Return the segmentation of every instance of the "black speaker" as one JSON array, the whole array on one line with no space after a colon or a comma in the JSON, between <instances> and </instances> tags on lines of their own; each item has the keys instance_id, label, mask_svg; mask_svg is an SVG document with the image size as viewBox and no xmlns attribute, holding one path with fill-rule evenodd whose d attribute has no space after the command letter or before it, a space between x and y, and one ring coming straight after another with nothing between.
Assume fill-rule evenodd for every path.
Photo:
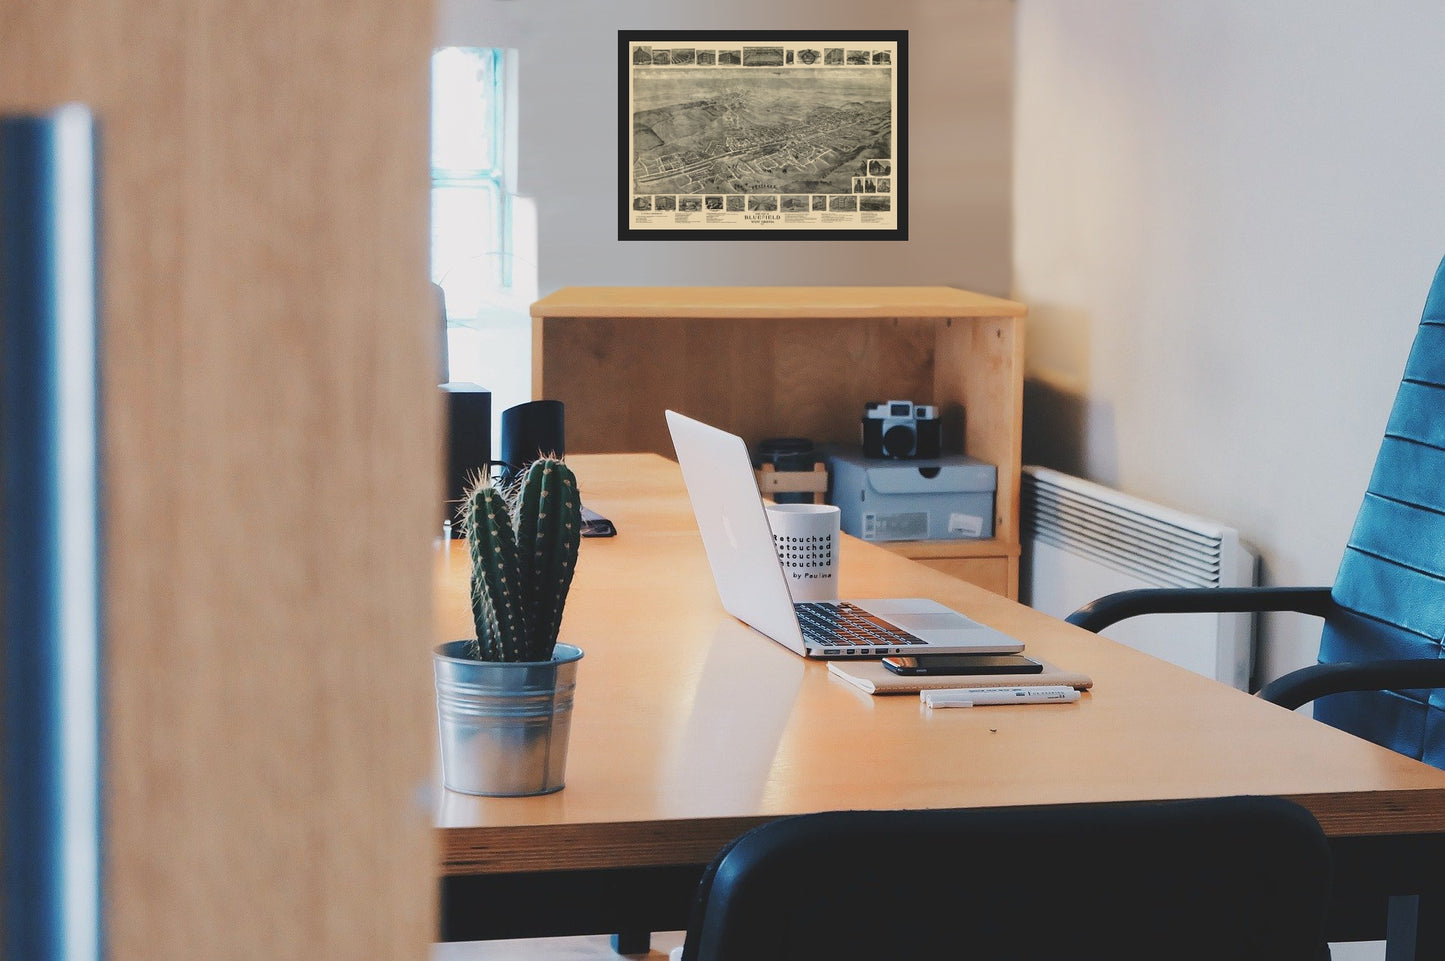
<instances>
[{"instance_id":1,"label":"black speaker","mask_svg":"<svg viewBox=\"0 0 1445 961\"><path fill-rule=\"evenodd\" d=\"M445 434L447 447L445 501L443 508L443 521L452 520L452 536L461 537L460 525L456 521L456 513L470 480L489 469L491 458L491 392L475 384L460 382L440 384L439 388L444 395L446 423Z\"/></svg>"},{"instance_id":2,"label":"black speaker","mask_svg":"<svg viewBox=\"0 0 1445 961\"><path fill-rule=\"evenodd\" d=\"M507 479L540 457L546 455L565 455L564 418L564 403L554 400L539 400L518 405L503 411L501 418L501 441L500 460L504 464L503 473Z\"/></svg>"}]
</instances>

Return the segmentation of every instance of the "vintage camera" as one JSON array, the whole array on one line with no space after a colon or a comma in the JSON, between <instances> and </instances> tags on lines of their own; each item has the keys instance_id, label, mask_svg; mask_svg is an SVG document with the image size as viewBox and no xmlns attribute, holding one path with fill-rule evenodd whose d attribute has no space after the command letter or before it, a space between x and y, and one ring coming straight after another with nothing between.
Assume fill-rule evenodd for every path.
<instances>
[{"instance_id":1,"label":"vintage camera","mask_svg":"<svg viewBox=\"0 0 1445 961\"><path fill-rule=\"evenodd\" d=\"M867 401L862 419L862 446L864 456L873 458L924 459L938 458L941 453L941 429L937 408L930 405L917 405L909 401L892 400L885 402Z\"/></svg>"}]
</instances>

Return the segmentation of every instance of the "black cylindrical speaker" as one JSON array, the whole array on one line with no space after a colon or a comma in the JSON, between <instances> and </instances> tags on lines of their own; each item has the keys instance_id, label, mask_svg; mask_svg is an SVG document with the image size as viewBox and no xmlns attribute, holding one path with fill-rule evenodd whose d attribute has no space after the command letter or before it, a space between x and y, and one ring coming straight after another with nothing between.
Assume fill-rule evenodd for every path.
<instances>
[{"instance_id":1,"label":"black cylindrical speaker","mask_svg":"<svg viewBox=\"0 0 1445 961\"><path fill-rule=\"evenodd\" d=\"M457 510L465 494L468 483L478 475L488 471L491 460L491 392L473 383L444 383L439 387L445 398L447 457L445 499L443 507L443 521L452 520L452 536L462 537L457 518Z\"/></svg>"},{"instance_id":2,"label":"black cylindrical speaker","mask_svg":"<svg viewBox=\"0 0 1445 961\"><path fill-rule=\"evenodd\" d=\"M508 478L542 456L550 455L561 456L565 454L564 419L564 403L556 400L539 400L518 405L503 411L501 418L501 442L500 459L504 465L504 476Z\"/></svg>"}]
</instances>

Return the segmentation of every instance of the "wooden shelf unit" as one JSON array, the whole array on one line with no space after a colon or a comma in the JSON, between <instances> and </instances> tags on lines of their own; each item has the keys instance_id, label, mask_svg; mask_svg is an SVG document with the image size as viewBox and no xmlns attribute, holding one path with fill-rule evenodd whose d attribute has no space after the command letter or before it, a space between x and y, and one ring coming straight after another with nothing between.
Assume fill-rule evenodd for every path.
<instances>
[{"instance_id":1,"label":"wooden shelf unit","mask_svg":"<svg viewBox=\"0 0 1445 961\"><path fill-rule=\"evenodd\" d=\"M1009 597L1017 598L1019 546L1018 518L1025 312L1023 304L948 287L569 287L533 303L533 396L564 401L568 453L651 451L674 457L662 411L668 407L740 434L751 446L766 437L803 436L818 442L857 443L862 407L867 400L905 399L940 407L946 452L963 452L998 467L994 538L988 540L897 542L884 547Z\"/></svg>"}]
</instances>

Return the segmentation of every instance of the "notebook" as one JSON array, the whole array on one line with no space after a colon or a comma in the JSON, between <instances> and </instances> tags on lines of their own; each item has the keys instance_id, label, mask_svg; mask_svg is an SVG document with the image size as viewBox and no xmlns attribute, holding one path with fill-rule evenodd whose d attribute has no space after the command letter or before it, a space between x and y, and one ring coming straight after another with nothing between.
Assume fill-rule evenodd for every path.
<instances>
[{"instance_id":1,"label":"notebook","mask_svg":"<svg viewBox=\"0 0 1445 961\"><path fill-rule=\"evenodd\" d=\"M873 599L794 605L776 551L747 448L742 438L670 410L665 414L720 599L727 612L801 656L829 658L876 656L898 653L1013 653L1023 650L1023 643L928 598Z\"/></svg>"}]
</instances>

